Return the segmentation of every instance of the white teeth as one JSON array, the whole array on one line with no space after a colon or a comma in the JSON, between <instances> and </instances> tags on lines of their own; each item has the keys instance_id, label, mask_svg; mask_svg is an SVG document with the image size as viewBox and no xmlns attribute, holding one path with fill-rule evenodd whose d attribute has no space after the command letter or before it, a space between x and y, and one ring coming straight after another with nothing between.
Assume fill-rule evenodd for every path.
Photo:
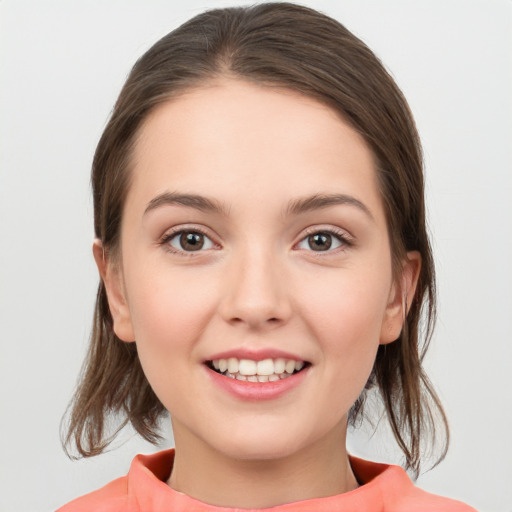
<instances>
[{"instance_id":1,"label":"white teeth","mask_svg":"<svg viewBox=\"0 0 512 512\"><path fill-rule=\"evenodd\" d=\"M263 376L267 376L271 375L275 373L275 368L274 363L272 359L264 359L266 360L262 360L258 361L257 366L257 374Z\"/></svg>"},{"instance_id":2,"label":"white teeth","mask_svg":"<svg viewBox=\"0 0 512 512\"><path fill-rule=\"evenodd\" d=\"M238 371L243 375L255 375L257 372L257 364L255 361L247 359L241 359L239 362L238 367Z\"/></svg>"},{"instance_id":3,"label":"white teeth","mask_svg":"<svg viewBox=\"0 0 512 512\"><path fill-rule=\"evenodd\" d=\"M286 373L291 374L294 372L295 368L295 364L296 362L292 360L288 360L286 363L285 368Z\"/></svg>"},{"instance_id":4,"label":"white teeth","mask_svg":"<svg viewBox=\"0 0 512 512\"><path fill-rule=\"evenodd\" d=\"M237 373L239 370L239 360L236 358L232 357L227 360L227 371L232 374Z\"/></svg>"},{"instance_id":5,"label":"white teeth","mask_svg":"<svg viewBox=\"0 0 512 512\"><path fill-rule=\"evenodd\" d=\"M279 358L274 361L274 373L278 374L282 374L285 370L286 363L285 359L281 358Z\"/></svg>"},{"instance_id":6,"label":"white teeth","mask_svg":"<svg viewBox=\"0 0 512 512\"><path fill-rule=\"evenodd\" d=\"M231 378L241 380L253 382L274 382L280 379L290 377L295 371L299 371L305 366L305 362L289 359L280 358L274 359L268 358L263 360L257 361L249 359L239 359L231 356L231 358L217 359L212 361L213 368Z\"/></svg>"}]
</instances>

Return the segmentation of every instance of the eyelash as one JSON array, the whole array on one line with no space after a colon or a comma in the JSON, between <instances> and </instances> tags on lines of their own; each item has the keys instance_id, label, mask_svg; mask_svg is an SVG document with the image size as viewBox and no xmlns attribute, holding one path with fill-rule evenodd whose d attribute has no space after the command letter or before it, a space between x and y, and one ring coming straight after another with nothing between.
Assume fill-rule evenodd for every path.
<instances>
[{"instance_id":1,"label":"eyelash","mask_svg":"<svg viewBox=\"0 0 512 512\"><path fill-rule=\"evenodd\" d=\"M171 246L170 243L173 239L186 233L191 234L199 234L210 241L213 246L218 246L204 230L198 227L191 228L180 228L165 234L160 241L160 245L164 246L166 250L173 254L180 256L187 257L192 257L203 251L200 250L196 251L188 251L177 249Z\"/></svg>"},{"instance_id":2,"label":"eyelash","mask_svg":"<svg viewBox=\"0 0 512 512\"><path fill-rule=\"evenodd\" d=\"M329 255L343 251L352 246L353 242L351 236L344 231L331 228L325 229L320 229L316 227L307 229L305 234L298 243L293 246L295 247L307 240L310 236L321 234L330 236L338 240L341 245L333 249L328 249L324 251L305 250L318 257L322 257L322 253ZM189 251L177 249L171 246L170 243L173 239L186 233L191 234L200 234L211 242L212 246L218 245L212 240L204 230L198 227L192 228L180 228L165 234L160 241L160 245L165 246L166 249L173 254L186 257L192 257L203 251L200 249L196 251Z\"/></svg>"},{"instance_id":3,"label":"eyelash","mask_svg":"<svg viewBox=\"0 0 512 512\"><path fill-rule=\"evenodd\" d=\"M306 252L310 252L316 257L322 257L323 254L328 255L336 254L350 248L353 244L353 238L345 231L333 228L322 229L322 228L315 227L313 228L308 228L305 234L296 245L296 246L304 242L310 237L314 235L321 234L328 235L336 239L341 243L340 247L323 251L317 251L309 250Z\"/></svg>"}]
</instances>

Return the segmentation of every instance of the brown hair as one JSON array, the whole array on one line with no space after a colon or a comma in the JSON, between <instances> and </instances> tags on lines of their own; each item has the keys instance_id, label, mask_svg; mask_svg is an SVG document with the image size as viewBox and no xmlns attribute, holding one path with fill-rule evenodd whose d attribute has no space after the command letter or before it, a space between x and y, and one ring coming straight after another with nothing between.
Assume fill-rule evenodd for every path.
<instances>
[{"instance_id":1,"label":"brown hair","mask_svg":"<svg viewBox=\"0 0 512 512\"><path fill-rule=\"evenodd\" d=\"M338 22L312 9L288 3L267 3L245 8L215 9L198 15L161 39L136 62L123 88L96 150L92 172L95 235L108 253L118 248L123 207L130 181L130 155L141 124L156 106L185 90L225 74L258 83L289 88L321 101L339 113L365 138L377 160L377 176L386 212L395 270L407 251L420 251L422 263L417 290L400 336L394 343L380 346L368 385L350 411L350 422L354 422L364 414L365 398L370 388L378 389L395 437L405 456L405 466L418 475L423 444L434 446L436 420L440 420L443 433L438 462L445 456L448 444L448 427L443 409L422 367L422 360L429 343L435 316L435 286L433 261L426 227L421 146L412 116L401 91L369 48ZM65 437L65 447L73 441L82 457L100 454L128 422L147 440L154 442L159 438L158 419L167 412L152 390L141 368L135 343L124 343L114 333L104 284L99 284L90 346L79 384L70 407L69 427ZM113 414L120 423L114 434L106 434L106 421ZM420 338L419 323L424 318L424 333Z\"/></svg>"}]
</instances>

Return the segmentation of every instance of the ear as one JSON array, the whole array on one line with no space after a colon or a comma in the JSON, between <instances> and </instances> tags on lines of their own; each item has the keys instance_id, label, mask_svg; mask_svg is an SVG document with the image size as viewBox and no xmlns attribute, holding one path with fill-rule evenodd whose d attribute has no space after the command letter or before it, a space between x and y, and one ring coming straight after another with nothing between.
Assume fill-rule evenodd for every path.
<instances>
[{"instance_id":1,"label":"ear","mask_svg":"<svg viewBox=\"0 0 512 512\"><path fill-rule=\"evenodd\" d=\"M421 267L421 254L417 251L409 251L402 263L402 268L400 273L396 278L392 286L381 329L380 344L387 344L393 342L399 337L406 319L409 308L414 298Z\"/></svg>"},{"instance_id":2,"label":"ear","mask_svg":"<svg viewBox=\"0 0 512 512\"><path fill-rule=\"evenodd\" d=\"M102 280L106 290L110 310L113 321L113 329L118 338L126 342L133 342L135 338L132 325L130 311L126 300L126 296L121 268L109 258L100 240L96 239L93 244L93 254Z\"/></svg>"}]
</instances>

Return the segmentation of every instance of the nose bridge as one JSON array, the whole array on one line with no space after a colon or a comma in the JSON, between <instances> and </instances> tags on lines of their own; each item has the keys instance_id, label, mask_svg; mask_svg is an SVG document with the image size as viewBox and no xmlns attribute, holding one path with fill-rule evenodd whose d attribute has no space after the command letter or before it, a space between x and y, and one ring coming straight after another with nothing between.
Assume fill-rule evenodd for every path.
<instances>
[{"instance_id":1,"label":"nose bridge","mask_svg":"<svg viewBox=\"0 0 512 512\"><path fill-rule=\"evenodd\" d=\"M289 317L291 309L286 288L284 284L285 276L279 256L266 245L254 243L245 244L244 248L234 252L233 256L229 264L229 273L223 307L223 315L226 321L246 324L253 328L285 322Z\"/></svg>"}]
</instances>

